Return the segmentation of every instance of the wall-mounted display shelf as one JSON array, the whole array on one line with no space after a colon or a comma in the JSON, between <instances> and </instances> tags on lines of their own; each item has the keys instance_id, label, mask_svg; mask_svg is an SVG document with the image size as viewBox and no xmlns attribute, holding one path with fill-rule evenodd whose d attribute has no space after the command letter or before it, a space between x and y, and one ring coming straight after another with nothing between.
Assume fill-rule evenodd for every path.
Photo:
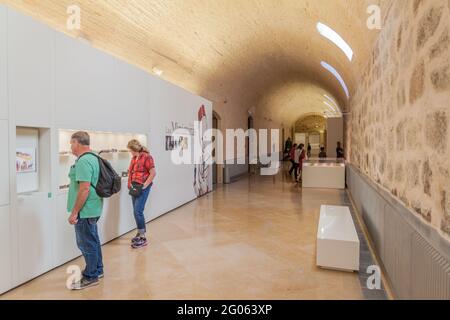
<instances>
[{"instance_id":1,"label":"wall-mounted display shelf","mask_svg":"<svg viewBox=\"0 0 450 320\"><path fill-rule=\"evenodd\" d=\"M128 142L132 139L138 139L143 145L147 145L147 136L143 134L105 132L95 131L90 131L84 130L89 133L91 142L91 150L105 159L109 161L118 174L125 178L128 176L128 169L131 159L131 155L127 148ZM72 154L70 150L70 139L73 133L79 130L73 130L59 129L59 190L62 192L67 191L69 182L68 173L71 167L74 163L76 159Z\"/></svg>"}]
</instances>

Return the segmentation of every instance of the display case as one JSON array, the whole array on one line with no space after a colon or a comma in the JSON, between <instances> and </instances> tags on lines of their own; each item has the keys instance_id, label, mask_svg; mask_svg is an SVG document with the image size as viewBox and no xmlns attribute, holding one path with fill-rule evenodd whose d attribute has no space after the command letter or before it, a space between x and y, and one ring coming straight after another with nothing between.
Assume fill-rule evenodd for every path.
<instances>
[{"instance_id":1,"label":"display case","mask_svg":"<svg viewBox=\"0 0 450 320\"><path fill-rule=\"evenodd\" d=\"M125 178L127 175L128 168L131 160L131 155L127 148L128 142L132 139L137 139L143 145L147 145L147 136L143 134L105 132L84 130L90 134L90 138L92 151L110 162L113 167L118 174ZM68 174L71 166L75 163L76 157L72 154L70 146L70 141L72 134L80 130L73 130L59 129L59 189L62 191L66 191L69 186L69 179Z\"/></svg>"},{"instance_id":2,"label":"display case","mask_svg":"<svg viewBox=\"0 0 450 320\"><path fill-rule=\"evenodd\" d=\"M47 193L51 192L51 163L50 159L51 139L50 128L16 127L16 159L15 163L17 195L29 195L35 193Z\"/></svg>"},{"instance_id":3,"label":"display case","mask_svg":"<svg viewBox=\"0 0 450 320\"><path fill-rule=\"evenodd\" d=\"M326 188L345 189L345 159L327 158L311 158L303 162L302 173L302 184L304 188Z\"/></svg>"}]
</instances>

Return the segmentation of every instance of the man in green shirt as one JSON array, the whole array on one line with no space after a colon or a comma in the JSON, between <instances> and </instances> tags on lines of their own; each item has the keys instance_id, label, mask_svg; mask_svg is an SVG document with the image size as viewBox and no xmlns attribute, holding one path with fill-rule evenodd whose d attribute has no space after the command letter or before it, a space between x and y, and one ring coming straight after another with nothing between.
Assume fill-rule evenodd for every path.
<instances>
[{"instance_id":1,"label":"man in green shirt","mask_svg":"<svg viewBox=\"0 0 450 320\"><path fill-rule=\"evenodd\" d=\"M72 212L69 218L69 223L75 226L75 230L77 245L82 253L86 263L86 267L82 274L82 277L80 281L72 285L72 290L79 290L99 284L99 278L103 278L103 268L101 244L98 234L97 222L101 215L103 207L103 199L98 196L95 189L99 178L100 168L98 158L94 155L90 154L90 138L88 132L75 132L71 138L71 148L72 152L77 158L76 162L71 168L69 174L70 182L67 207L68 212Z\"/></svg>"}]
</instances>

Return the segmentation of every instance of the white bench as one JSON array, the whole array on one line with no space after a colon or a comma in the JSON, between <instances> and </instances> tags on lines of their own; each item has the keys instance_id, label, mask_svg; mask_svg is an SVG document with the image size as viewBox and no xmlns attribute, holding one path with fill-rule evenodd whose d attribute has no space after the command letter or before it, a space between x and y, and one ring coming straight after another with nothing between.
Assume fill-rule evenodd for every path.
<instances>
[{"instance_id":1,"label":"white bench","mask_svg":"<svg viewBox=\"0 0 450 320\"><path fill-rule=\"evenodd\" d=\"M359 271L360 243L350 211L348 207L340 206L335 206L321 205L320 216L317 235L317 255L316 264L320 267L330 269L350 271Z\"/></svg>"}]
</instances>

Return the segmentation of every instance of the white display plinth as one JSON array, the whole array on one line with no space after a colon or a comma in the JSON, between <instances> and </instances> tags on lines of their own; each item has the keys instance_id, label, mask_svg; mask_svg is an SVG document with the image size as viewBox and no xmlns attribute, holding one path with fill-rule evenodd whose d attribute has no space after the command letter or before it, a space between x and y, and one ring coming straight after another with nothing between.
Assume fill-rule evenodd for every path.
<instances>
[{"instance_id":1,"label":"white display plinth","mask_svg":"<svg viewBox=\"0 0 450 320\"><path fill-rule=\"evenodd\" d=\"M339 270L354 271L359 271L360 244L358 236L348 207L323 205L321 207L317 238L317 255L316 264L320 267Z\"/></svg>"},{"instance_id":2,"label":"white display plinth","mask_svg":"<svg viewBox=\"0 0 450 320\"><path fill-rule=\"evenodd\" d=\"M302 169L302 186L305 188L324 188L345 189L345 164L343 163L326 162L322 163L318 162L304 162Z\"/></svg>"}]
</instances>

